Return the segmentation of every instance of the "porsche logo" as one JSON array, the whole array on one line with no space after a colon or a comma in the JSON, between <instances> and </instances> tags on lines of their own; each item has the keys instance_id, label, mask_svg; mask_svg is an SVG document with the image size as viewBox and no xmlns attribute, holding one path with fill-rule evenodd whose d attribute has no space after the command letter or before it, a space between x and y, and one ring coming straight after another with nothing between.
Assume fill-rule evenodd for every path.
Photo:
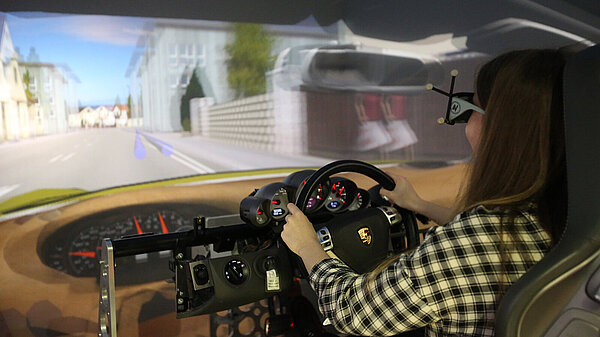
<instances>
[{"instance_id":1,"label":"porsche logo","mask_svg":"<svg viewBox=\"0 0 600 337\"><path fill-rule=\"evenodd\" d=\"M372 238L370 231L368 227L363 227L358 230L358 234L360 239L361 239L362 243L368 246L371 244Z\"/></svg>"}]
</instances>

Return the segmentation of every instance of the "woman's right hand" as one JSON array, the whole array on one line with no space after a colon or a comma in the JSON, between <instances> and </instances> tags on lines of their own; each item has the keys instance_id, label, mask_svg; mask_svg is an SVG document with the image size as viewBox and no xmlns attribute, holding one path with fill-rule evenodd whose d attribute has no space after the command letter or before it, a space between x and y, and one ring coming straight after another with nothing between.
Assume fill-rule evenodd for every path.
<instances>
[{"instance_id":1,"label":"woman's right hand","mask_svg":"<svg viewBox=\"0 0 600 337\"><path fill-rule=\"evenodd\" d=\"M412 211L419 212L424 201L416 192L411 184L406 177L388 172L389 175L394 181L396 185L393 191L387 190L382 188L380 191L380 195L385 199L387 198L390 202L401 207Z\"/></svg>"},{"instance_id":2,"label":"woman's right hand","mask_svg":"<svg viewBox=\"0 0 600 337\"><path fill-rule=\"evenodd\" d=\"M456 215L454 209L435 204L424 200L418 195L410 182L403 176L390 173L389 175L396 183L395 189L391 191L382 188L380 191L381 196L388 199L389 201L398 206L423 215L432 220L438 224L444 224L451 220Z\"/></svg>"}]
</instances>

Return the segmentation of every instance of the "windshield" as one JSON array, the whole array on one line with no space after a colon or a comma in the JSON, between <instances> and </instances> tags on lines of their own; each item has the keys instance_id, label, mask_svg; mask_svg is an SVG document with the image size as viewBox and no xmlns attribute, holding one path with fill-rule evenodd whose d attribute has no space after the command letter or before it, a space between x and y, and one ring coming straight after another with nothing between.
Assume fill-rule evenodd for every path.
<instances>
[{"instance_id":1,"label":"windshield","mask_svg":"<svg viewBox=\"0 0 600 337\"><path fill-rule=\"evenodd\" d=\"M539 1L440 2L336 1L308 2L309 11L301 1L265 1L271 5L257 6L252 2L220 1L148 2L148 12L125 1L107 1L101 10L115 15L62 14L41 12L0 12L0 319L0 334L19 336L97 336L102 245L104 239L153 233L172 234L208 224L197 218L206 217L214 223L238 222L251 205L259 220L267 213L250 201L240 213L242 200L252 200L261 187L291 184L300 185L306 174L335 160L352 159L374 163L387 172L406 175L422 198L454 206L465 170L472 151L465 135L467 112L493 114L474 99L474 80L481 64L505 51L529 48L556 48L579 42L590 45L600 40L599 14L576 5L584 1L552 1L548 8ZM266 300L215 314L176 319L178 288L173 282L176 254L168 250L118 257L116 278L120 336L263 336L269 311ZM349 175L318 185L306 204L310 209L319 203L334 216L341 216L338 199L354 210L372 205L368 184ZM89 4L15 1L1 9L22 10L42 5L44 10L86 13ZM235 254L227 236L216 245L193 250L194 258L219 258ZM278 196L260 207L272 207L271 216L282 216L281 203L287 204L287 189L272 192ZM242 247L261 249L278 243L259 237L246 239ZM117 14L193 17L196 10L207 20L122 16ZM212 17L237 19L264 12L252 19L264 24L208 20ZM368 227L358 232L361 244L371 240ZM321 202L333 191L331 203ZM448 91L461 94L449 100Z\"/></svg>"},{"instance_id":2,"label":"windshield","mask_svg":"<svg viewBox=\"0 0 600 337\"><path fill-rule=\"evenodd\" d=\"M33 13L1 14L2 34L0 85L0 152L1 156L0 202L25 193L46 189L75 189L78 193L143 182L211 173L284 167L318 167L333 160L349 158L379 162L409 161L426 165L440 165L467 158L471 152L461 127L439 126L435 120L445 115L446 98L425 89L427 82L443 87L449 84L449 70L458 69L457 90L472 91L474 70L488 55L477 53L453 57L462 47L460 39L448 33L407 44L357 37L342 21L322 28L311 17L295 25L265 25L211 21Z\"/></svg>"}]
</instances>

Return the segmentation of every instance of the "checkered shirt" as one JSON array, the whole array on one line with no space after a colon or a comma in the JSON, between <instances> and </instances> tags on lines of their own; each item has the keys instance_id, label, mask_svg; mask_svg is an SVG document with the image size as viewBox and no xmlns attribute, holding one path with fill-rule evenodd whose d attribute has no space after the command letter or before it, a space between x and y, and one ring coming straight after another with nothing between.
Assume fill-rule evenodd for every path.
<instances>
[{"instance_id":1,"label":"checkered shirt","mask_svg":"<svg viewBox=\"0 0 600 337\"><path fill-rule=\"evenodd\" d=\"M309 282L319 297L319 309L339 332L362 336L388 336L426 326L426 336L493 336L496 302L503 286L507 287L523 275L533 264L537 263L550 248L550 236L541 228L532 209L522 211L515 219L517 229L516 238L522 245L519 251L509 248L510 255L503 273L501 266L498 245L500 234L499 227L501 214L480 206L460 214L447 224L429 229L421 245L409 254L400 255L399 259L377 275L369 298L366 289L366 275L357 274L340 260L328 259L317 263L311 270ZM505 247L515 247L516 242L503 234Z\"/></svg>"}]
</instances>

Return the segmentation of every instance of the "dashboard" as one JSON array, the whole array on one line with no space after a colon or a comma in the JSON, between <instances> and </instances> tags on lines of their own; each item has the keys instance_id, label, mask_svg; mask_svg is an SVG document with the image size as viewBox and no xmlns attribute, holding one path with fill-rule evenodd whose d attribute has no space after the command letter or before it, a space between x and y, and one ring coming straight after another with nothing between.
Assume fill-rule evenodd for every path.
<instances>
[{"instance_id":1,"label":"dashboard","mask_svg":"<svg viewBox=\"0 0 600 337\"><path fill-rule=\"evenodd\" d=\"M379 187L394 188L394 180L379 168L364 162L349 160L331 162L317 171L307 170L292 173L279 182L269 183L253 191L241 201L238 215L196 218L192 227L178 233L168 233L159 211L157 220L152 221L161 232L151 235L141 232L137 218L125 222L125 228L138 228L138 234L102 243L101 280L101 293L113 293L113 257L136 257L153 253L170 255L168 249L172 251L169 266L173 274L178 319L212 313L269 298L276 294L284 294L298 284L293 278L308 279L308 272L301 260L286 247L279 234L289 212L288 205L293 201L305 211L325 252L335 258L339 258L358 273L366 273L392 253L397 253L407 247L415 248L419 241L419 228L413 212L393 207L379 196ZM368 177L379 183L368 190L361 189L351 178L337 176L334 174L349 171ZM102 317L116 310L114 305L106 312L107 299L101 299ZM117 280L120 272L116 269L114 275ZM217 257L212 253L226 253ZM157 215L152 213L151 219L156 219ZM116 262L119 269L124 264Z\"/></svg>"},{"instance_id":2,"label":"dashboard","mask_svg":"<svg viewBox=\"0 0 600 337\"><path fill-rule=\"evenodd\" d=\"M195 217L239 214L241 202L258 187L279 184L292 172L270 177L260 177L184 186L163 186L116 192L0 221L0 283L4 284L0 289L0 330L5 327L11 335L34 336L43 330L58 335L97 336L98 314L98 276L94 271L98 253L98 237L115 237L139 233L137 223L142 232L173 233L186 228ZM118 321L128 323L119 325L119 334L125 336L210 336L210 323L208 315L176 319L174 284L167 282L172 276L165 251L145 255L117 258L116 296ZM374 184L372 180L361 175L349 173L334 177L322 184L323 189L314 195L315 205L311 208L312 216L317 217L346 213L352 204L361 208L371 205L366 194L362 194ZM450 206L458 190L464 170L463 164L449 167L436 169L411 169L399 167L386 167L385 171L406 176L423 198ZM326 201L343 200L341 207L327 207ZM345 179L350 180L357 186L354 194L351 189ZM252 313L255 309L241 308L235 312ZM271 212L279 206L272 203L265 209ZM292 198L293 188L288 188L288 198ZM336 185L339 178L345 182Z\"/></svg>"}]
</instances>

